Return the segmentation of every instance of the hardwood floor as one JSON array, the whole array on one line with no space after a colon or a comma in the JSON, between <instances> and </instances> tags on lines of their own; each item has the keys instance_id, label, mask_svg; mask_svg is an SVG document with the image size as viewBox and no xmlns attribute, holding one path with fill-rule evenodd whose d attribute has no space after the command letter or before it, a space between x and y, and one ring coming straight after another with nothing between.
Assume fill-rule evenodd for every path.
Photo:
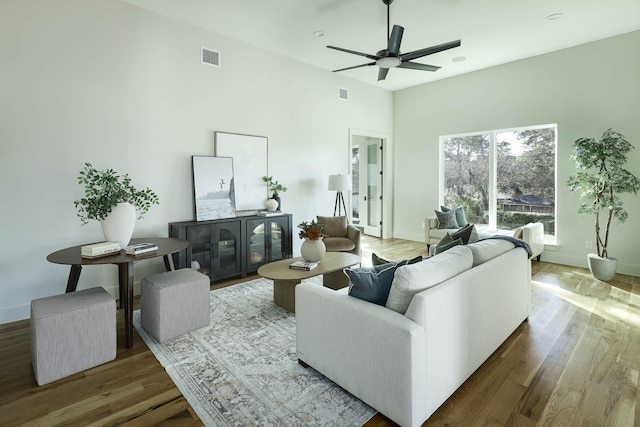
<instances>
[{"instance_id":1,"label":"hardwood floor","mask_svg":"<svg viewBox=\"0 0 640 427\"><path fill-rule=\"evenodd\" d=\"M639 381L640 359L640 277L620 275L608 283L595 281L585 269L532 261L532 312L528 322L523 323L471 378L426 422L424 426L531 426L538 425L561 426L640 426ZM118 354L114 361L41 387L37 386L30 363L30 343L29 320L0 325L0 426L107 425L145 426L150 425L201 425L200 421L138 334L134 332L134 346L129 349L124 348L124 328L122 316L118 315ZM425 244L394 239L380 240L365 236L363 243L363 264L370 264L371 251L391 261L426 254ZM396 426L379 413L367 423L367 427ZM213 285L211 289L235 284L241 280L236 280Z\"/></svg>"}]
</instances>

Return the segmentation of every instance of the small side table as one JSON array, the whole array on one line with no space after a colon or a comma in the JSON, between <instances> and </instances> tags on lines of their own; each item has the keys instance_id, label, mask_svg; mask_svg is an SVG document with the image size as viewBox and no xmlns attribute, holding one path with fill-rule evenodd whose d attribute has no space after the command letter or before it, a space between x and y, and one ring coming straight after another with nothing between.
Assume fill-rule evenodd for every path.
<instances>
[{"instance_id":1,"label":"small side table","mask_svg":"<svg viewBox=\"0 0 640 427\"><path fill-rule=\"evenodd\" d=\"M133 341L133 287L134 275L133 262L163 256L165 265L167 271L175 270L171 254L186 248L188 245L188 241L172 238L154 238L135 238L130 240L130 245L147 242L156 244L159 250L135 256L126 254L125 250L113 255L90 259L81 257L81 245L71 247L54 252L47 256L47 261L58 264L70 265L71 267L66 289L67 294L76 290L82 267L88 265L95 265L114 264L118 266L119 274L119 284L120 306L124 308L125 331L126 337L126 348L132 347Z\"/></svg>"}]
</instances>

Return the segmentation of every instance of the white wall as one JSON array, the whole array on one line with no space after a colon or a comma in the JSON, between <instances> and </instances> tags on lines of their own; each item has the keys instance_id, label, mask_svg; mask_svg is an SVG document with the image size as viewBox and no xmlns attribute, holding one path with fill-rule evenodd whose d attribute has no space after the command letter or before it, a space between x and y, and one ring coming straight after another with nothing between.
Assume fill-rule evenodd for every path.
<instances>
[{"instance_id":1,"label":"white wall","mask_svg":"<svg viewBox=\"0 0 640 427\"><path fill-rule=\"evenodd\" d=\"M599 137L609 126L624 134L637 149L631 152L628 170L640 177L640 48L640 31L620 36L400 91L394 92L394 225L395 237L424 241L422 225L425 217L434 215L433 210L438 208L438 142L441 135L551 123L558 123L557 214L558 247L547 247L543 260L571 265L586 266L585 240L594 240L593 217L581 217L576 213L579 205L576 194L569 192L565 182L575 167L570 158L573 141L580 137ZM610 237L609 254L620 259L619 272L640 275L640 247L637 242L640 220L640 198L628 194L624 199L630 220L621 225L614 225Z\"/></svg>"},{"instance_id":2,"label":"white wall","mask_svg":"<svg viewBox=\"0 0 640 427\"><path fill-rule=\"evenodd\" d=\"M284 210L294 214L294 224L332 211L335 194L326 191L328 174L348 173L349 127L392 134L392 94L327 71L320 70L183 23L157 15L116 0L74 1L3 0L0 4L0 175L2 242L0 250L0 323L27 318L31 299L64 292L69 267L48 263L45 256L58 249L103 239L97 221L82 227L72 202L83 195L76 178L84 162L130 174L135 185L152 187L162 201L138 222L134 236L167 236L167 222L193 219L190 155L213 155L213 132L222 131L267 136L269 140L269 173L290 189L282 195ZM84 267L78 288L100 285L117 294L115 266ZM222 69L200 64L200 46L222 51ZM135 280L151 272L163 270L160 259L136 264ZM338 87L349 88L349 102L338 99ZM296 252L301 243L294 237Z\"/></svg>"}]
</instances>

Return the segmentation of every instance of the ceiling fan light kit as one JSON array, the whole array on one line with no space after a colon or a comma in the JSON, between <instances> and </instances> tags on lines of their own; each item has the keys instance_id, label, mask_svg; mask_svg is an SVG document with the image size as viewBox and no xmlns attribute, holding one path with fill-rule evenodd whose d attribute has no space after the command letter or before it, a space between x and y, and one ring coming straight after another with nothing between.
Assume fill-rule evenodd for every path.
<instances>
[{"instance_id":1,"label":"ceiling fan light kit","mask_svg":"<svg viewBox=\"0 0 640 427\"><path fill-rule=\"evenodd\" d=\"M351 50L334 46L326 46L328 48L365 57L373 61L368 63L334 70L336 72L375 65L379 67L378 81L385 79L390 68L401 68L432 72L437 70L441 67L409 61L453 48L461 46L461 40L458 40L402 54L400 49L404 28L395 24L390 32L390 5L394 0L381 0L387 7L387 48L379 51L375 55Z\"/></svg>"}]
</instances>

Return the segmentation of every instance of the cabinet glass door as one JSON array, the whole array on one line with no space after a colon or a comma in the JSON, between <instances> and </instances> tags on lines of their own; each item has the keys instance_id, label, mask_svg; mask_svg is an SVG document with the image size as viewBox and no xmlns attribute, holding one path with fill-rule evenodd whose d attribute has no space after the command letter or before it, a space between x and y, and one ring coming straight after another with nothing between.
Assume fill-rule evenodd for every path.
<instances>
[{"instance_id":1,"label":"cabinet glass door","mask_svg":"<svg viewBox=\"0 0 640 427\"><path fill-rule=\"evenodd\" d=\"M216 239L214 241L216 246L215 261L215 266L212 277L217 279L234 275L242 271L240 251L240 222L232 222L234 223L220 224L215 226Z\"/></svg>"},{"instance_id":2,"label":"cabinet glass door","mask_svg":"<svg viewBox=\"0 0 640 427\"><path fill-rule=\"evenodd\" d=\"M252 220L247 221L248 241L248 247L247 249L248 253L247 260L248 270L251 271L255 270L260 266L266 263L268 258L266 240L265 220Z\"/></svg>"},{"instance_id":3,"label":"cabinet glass door","mask_svg":"<svg viewBox=\"0 0 640 427\"><path fill-rule=\"evenodd\" d=\"M280 220L275 220L270 222L270 261L275 261L287 258L286 257L286 241L285 243L286 232Z\"/></svg>"},{"instance_id":4,"label":"cabinet glass door","mask_svg":"<svg viewBox=\"0 0 640 427\"><path fill-rule=\"evenodd\" d=\"M187 239L190 244L187 251L187 266L211 277L211 261L212 257L211 248L211 225L204 225L202 226L187 227Z\"/></svg>"}]
</instances>

